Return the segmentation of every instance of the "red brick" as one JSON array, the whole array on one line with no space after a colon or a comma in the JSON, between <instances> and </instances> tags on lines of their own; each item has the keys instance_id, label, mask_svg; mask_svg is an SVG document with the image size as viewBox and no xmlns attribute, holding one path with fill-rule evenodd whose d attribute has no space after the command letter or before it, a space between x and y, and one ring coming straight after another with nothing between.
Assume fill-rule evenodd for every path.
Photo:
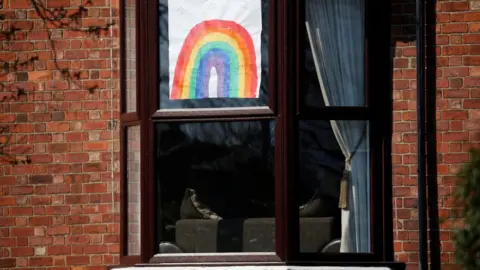
<instances>
[{"instance_id":1,"label":"red brick","mask_svg":"<svg viewBox=\"0 0 480 270\"><path fill-rule=\"evenodd\" d=\"M116 254L120 252L120 245L118 244L111 244L113 245L109 245L109 252L112 253Z\"/></svg>"},{"instance_id":2,"label":"red brick","mask_svg":"<svg viewBox=\"0 0 480 270\"><path fill-rule=\"evenodd\" d=\"M85 245L90 243L90 236L88 235L68 235L70 236L66 236L66 244L78 244Z\"/></svg>"},{"instance_id":3,"label":"red brick","mask_svg":"<svg viewBox=\"0 0 480 270\"><path fill-rule=\"evenodd\" d=\"M461 45L457 46L452 46L444 47L444 49L442 49L442 55L464 55L468 53L469 47L464 45Z\"/></svg>"},{"instance_id":4,"label":"red brick","mask_svg":"<svg viewBox=\"0 0 480 270\"><path fill-rule=\"evenodd\" d=\"M66 259L67 265L87 265L90 263L89 256L67 256Z\"/></svg>"},{"instance_id":5,"label":"red brick","mask_svg":"<svg viewBox=\"0 0 480 270\"><path fill-rule=\"evenodd\" d=\"M480 32L480 23L470 23L469 26L469 32Z\"/></svg>"},{"instance_id":6,"label":"red brick","mask_svg":"<svg viewBox=\"0 0 480 270\"><path fill-rule=\"evenodd\" d=\"M89 157L88 153L69 153L65 155L65 161L68 162L84 162L89 161Z\"/></svg>"},{"instance_id":7,"label":"red brick","mask_svg":"<svg viewBox=\"0 0 480 270\"><path fill-rule=\"evenodd\" d=\"M443 136L442 140L446 142L451 141L464 141L468 140L469 135L468 132L446 132L448 133L444 133Z\"/></svg>"},{"instance_id":8,"label":"red brick","mask_svg":"<svg viewBox=\"0 0 480 270\"><path fill-rule=\"evenodd\" d=\"M15 1L10 1L10 8L13 9L17 8L22 9L31 8L29 0L13 0Z\"/></svg>"},{"instance_id":9,"label":"red brick","mask_svg":"<svg viewBox=\"0 0 480 270\"><path fill-rule=\"evenodd\" d=\"M84 247L84 250L85 254L101 254L108 253L108 246L104 245L88 245Z\"/></svg>"},{"instance_id":10,"label":"red brick","mask_svg":"<svg viewBox=\"0 0 480 270\"><path fill-rule=\"evenodd\" d=\"M82 125L82 128L85 130L103 130L107 128L107 123L104 121L88 121ZM94 108L97 109L103 109L101 108ZM89 109L87 108L85 107L85 109Z\"/></svg>"},{"instance_id":11,"label":"red brick","mask_svg":"<svg viewBox=\"0 0 480 270\"><path fill-rule=\"evenodd\" d=\"M53 176L51 175L34 175L29 177L29 182L32 184L49 184L53 182Z\"/></svg>"},{"instance_id":12,"label":"red brick","mask_svg":"<svg viewBox=\"0 0 480 270\"><path fill-rule=\"evenodd\" d=\"M0 267L5 268L14 268L16 265L16 259L14 258L0 258Z\"/></svg>"},{"instance_id":13,"label":"red brick","mask_svg":"<svg viewBox=\"0 0 480 270\"><path fill-rule=\"evenodd\" d=\"M30 217L28 220L28 224L31 226L48 226L52 224L52 217L44 216L39 216L37 217Z\"/></svg>"},{"instance_id":14,"label":"red brick","mask_svg":"<svg viewBox=\"0 0 480 270\"><path fill-rule=\"evenodd\" d=\"M15 224L15 218L11 217L3 217L5 218L0 218L0 224L2 227L6 227L11 226Z\"/></svg>"},{"instance_id":15,"label":"red brick","mask_svg":"<svg viewBox=\"0 0 480 270\"><path fill-rule=\"evenodd\" d=\"M37 164L42 163L49 163L53 162L53 156L51 155L45 155L41 154L43 155L31 155L30 158L32 162L33 163ZM37 180L41 182L41 181L37 179ZM44 176L47 177L49 176Z\"/></svg>"},{"instance_id":16,"label":"red brick","mask_svg":"<svg viewBox=\"0 0 480 270\"><path fill-rule=\"evenodd\" d=\"M33 187L31 186L13 186L15 187L11 187L10 190L9 194L12 195L23 195L32 194L33 192Z\"/></svg>"},{"instance_id":17,"label":"red brick","mask_svg":"<svg viewBox=\"0 0 480 270\"><path fill-rule=\"evenodd\" d=\"M84 228L84 233L90 234L101 233L105 233L107 230L105 225L85 225Z\"/></svg>"},{"instance_id":18,"label":"red brick","mask_svg":"<svg viewBox=\"0 0 480 270\"><path fill-rule=\"evenodd\" d=\"M40 30L42 31L32 31L28 32L28 39L31 40L47 40L48 38L48 32L44 30Z\"/></svg>"},{"instance_id":19,"label":"red brick","mask_svg":"<svg viewBox=\"0 0 480 270\"><path fill-rule=\"evenodd\" d=\"M53 263L53 258L51 257L31 257L33 258L29 258L29 265L32 266L51 266Z\"/></svg>"},{"instance_id":20,"label":"red brick","mask_svg":"<svg viewBox=\"0 0 480 270\"><path fill-rule=\"evenodd\" d=\"M476 43L480 42L480 34L466 34L464 35L463 36L463 42L466 44Z\"/></svg>"},{"instance_id":21,"label":"red brick","mask_svg":"<svg viewBox=\"0 0 480 270\"><path fill-rule=\"evenodd\" d=\"M36 195L36 196L31 198L31 204L34 205L48 205L52 203L52 197L50 196L42 196Z\"/></svg>"},{"instance_id":22,"label":"red brick","mask_svg":"<svg viewBox=\"0 0 480 270\"><path fill-rule=\"evenodd\" d=\"M10 208L10 215L15 216L28 216L33 214L33 208L31 207L14 207Z\"/></svg>"},{"instance_id":23,"label":"red brick","mask_svg":"<svg viewBox=\"0 0 480 270\"><path fill-rule=\"evenodd\" d=\"M480 12L467 12L463 13L464 15L464 20L467 21L472 21L470 22L476 21L480 21Z\"/></svg>"},{"instance_id":24,"label":"red brick","mask_svg":"<svg viewBox=\"0 0 480 270\"><path fill-rule=\"evenodd\" d=\"M14 257L24 257L33 256L34 252L34 249L31 247L19 247L15 248L12 248L11 251L11 256Z\"/></svg>"},{"instance_id":25,"label":"red brick","mask_svg":"<svg viewBox=\"0 0 480 270\"><path fill-rule=\"evenodd\" d=\"M53 242L53 238L51 237L37 236L33 236L35 237L29 237L29 245L34 246L42 246L51 245Z\"/></svg>"},{"instance_id":26,"label":"red brick","mask_svg":"<svg viewBox=\"0 0 480 270\"><path fill-rule=\"evenodd\" d=\"M16 205L16 198L14 197L9 197L3 196L1 197L0 198L0 206Z\"/></svg>"},{"instance_id":27,"label":"red brick","mask_svg":"<svg viewBox=\"0 0 480 270\"><path fill-rule=\"evenodd\" d=\"M105 243L119 243L120 241L120 239L118 235L105 235L103 241Z\"/></svg>"},{"instance_id":28,"label":"red brick","mask_svg":"<svg viewBox=\"0 0 480 270\"><path fill-rule=\"evenodd\" d=\"M69 131L70 129L70 124L65 122L49 122L51 123L47 123L47 127L46 131L49 132L62 132Z\"/></svg>"},{"instance_id":29,"label":"red brick","mask_svg":"<svg viewBox=\"0 0 480 270\"><path fill-rule=\"evenodd\" d=\"M10 235L14 237L17 236L22 236L20 237L27 236L33 236L34 229L31 227L16 227L14 228L10 228Z\"/></svg>"},{"instance_id":30,"label":"red brick","mask_svg":"<svg viewBox=\"0 0 480 270\"><path fill-rule=\"evenodd\" d=\"M469 10L469 6L468 2L465 2L461 1L463 2L446 2L442 3L442 11L450 12L461 11L467 11Z\"/></svg>"},{"instance_id":31,"label":"red brick","mask_svg":"<svg viewBox=\"0 0 480 270\"><path fill-rule=\"evenodd\" d=\"M464 111L443 111L445 112L441 112L441 118L445 120L453 120L457 119L464 120L468 118L468 112Z\"/></svg>"},{"instance_id":32,"label":"red brick","mask_svg":"<svg viewBox=\"0 0 480 270\"><path fill-rule=\"evenodd\" d=\"M83 190L84 193L106 193L107 191L107 185L102 183L97 183L99 184L88 184L84 185Z\"/></svg>"},{"instance_id":33,"label":"red brick","mask_svg":"<svg viewBox=\"0 0 480 270\"><path fill-rule=\"evenodd\" d=\"M0 238L0 246L1 246L6 248L15 246L16 242L16 239L14 238Z\"/></svg>"},{"instance_id":34,"label":"red brick","mask_svg":"<svg viewBox=\"0 0 480 270\"><path fill-rule=\"evenodd\" d=\"M88 52L89 51L83 50L73 50L69 51L66 51L65 54L65 58L68 59L82 59L87 58Z\"/></svg>"},{"instance_id":35,"label":"red brick","mask_svg":"<svg viewBox=\"0 0 480 270\"><path fill-rule=\"evenodd\" d=\"M466 153L452 153L450 154L444 154L443 157L443 162L450 163L463 163L469 160L469 155Z\"/></svg>"},{"instance_id":36,"label":"red brick","mask_svg":"<svg viewBox=\"0 0 480 270\"><path fill-rule=\"evenodd\" d=\"M480 99L473 99L469 100L465 100L463 106L466 109L480 109Z\"/></svg>"},{"instance_id":37,"label":"red brick","mask_svg":"<svg viewBox=\"0 0 480 270\"><path fill-rule=\"evenodd\" d=\"M468 24L444 24L442 28L442 33L464 33L468 32Z\"/></svg>"},{"instance_id":38,"label":"red brick","mask_svg":"<svg viewBox=\"0 0 480 270\"><path fill-rule=\"evenodd\" d=\"M54 153L61 153L68 152L69 150L69 144L65 143L54 143L49 145L49 152Z\"/></svg>"},{"instance_id":39,"label":"red brick","mask_svg":"<svg viewBox=\"0 0 480 270\"><path fill-rule=\"evenodd\" d=\"M61 184L56 184L54 185L48 185L46 191L46 193L51 194L57 194L64 193L68 193L70 189L69 185Z\"/></svg>"},{"instance_id":40,"label":"red brick","mask_svg":"<svg viewBox=\"0 0 480 270\"><path fill-rule=\"evenodd\" d=\"M443 71L443 77L463 77L468 75L469 73L469 69L466 67L456 67L454 68L444 68Z\"/></svg>"},{"instance_id":41,"label":"red brick","mask_svg":"<svg viewBox=\"0 0 480 270\"><path fill-rule=\"evenodd\" d=\"M49 246L47 249L47 255L51 256L52 255L70 255L71 253L71 246Z\"/></svg>"},{"instance_id":42,"label":"red brick","mask_svg":"<svg viewBox=\"0 0 480 270\"><path fill-rule=\"evenodd\" d=\"M480 65L480 56L467 56L463 58L463 63L466 65L471 65L476 66Z\"/></svg>"},{"instance_id":43,"label":"red brick","mask_svg":"<svg viewBox=\"0 0 480 270\"><path fill-rule=\"evenodd\" d=\"M46 209L46 214L49 215L65 215L69 214L70 211L70 207L65 205L66 206L61 205L63 206L47 206Z\"/></svg>"},{"instance_id":44,"label":"red brick","mask_svg":"<svg viewBox=\"0 0 480 270\"><path fill-rule=\"evenodd\" d=\"M54 8L69 7L70 5L70 1L68 0L56 0L54 1L48 1L47 6L49 8Z\"/></svg>"},{"instance_id":45,"label":"red brick","mask_svg":"<svg viewBox=\"0 0 480 270\"><path fill-rule=\"evenodd\" d=\"M85 142L83 145L84 152L85 151L103 151L108 150L108 142L105 142L101 141L99 142Z\"/></svg>"}]
</instances>

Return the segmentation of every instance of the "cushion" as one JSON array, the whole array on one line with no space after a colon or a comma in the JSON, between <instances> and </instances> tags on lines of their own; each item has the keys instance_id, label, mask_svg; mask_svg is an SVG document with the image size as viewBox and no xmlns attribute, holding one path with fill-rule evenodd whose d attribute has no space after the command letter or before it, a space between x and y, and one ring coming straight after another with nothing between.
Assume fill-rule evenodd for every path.
<instances>
[{"instance_id":1,"label":"cushion","mask_svg":"<svg viewBox=\"0 0 480 270\"><path fill-rule=\"evenodd\" d=\"M250 219L226 219L222 220L192 219L179 220L176 224L176 243L185 253L204 253L227 252L273 252L275 249L275 218L252 218ZM320 252L325 245L334 239L339 237L335 226L333 217L300 218L300 251L305 253Z\"/></svg>"}]
</instances>

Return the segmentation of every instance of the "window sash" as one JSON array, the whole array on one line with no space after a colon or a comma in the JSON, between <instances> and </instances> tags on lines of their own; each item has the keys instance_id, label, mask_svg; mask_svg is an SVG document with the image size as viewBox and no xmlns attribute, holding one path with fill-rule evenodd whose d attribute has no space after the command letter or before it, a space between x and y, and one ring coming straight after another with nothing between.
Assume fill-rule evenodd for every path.
<instances>
[{"instance_id":1,"label":"window sash","mask_svg":"<svg viewBox=\"0 0 480 270\"><path fill-rule=\"evenodd\" d=\"M135 110L127 110L127 103L128 99L127 90L127 66L126 51L128 48L126 38L127 18L126 14L127 2L131 0L120 0L119 6L120 18L120 120L119 128L120 136L120 195L120 265L133 265L141 262L140 256L133 256L128 254L127 249L127 236L128 232L127 227L127 202L121 194L127 194L126 185L127 162L125 158L127 149L126 134L128 127L131 127L140 125L140 106L142 102L141 86L143 81L140 76L141 64L139 57L141 50L139 46L140 35L139 30L140 15L142 13L140 1L133 0L135 2L135 51L136 65L135 91L136 99L135 106Z\"/></svg>"}]
</instances>

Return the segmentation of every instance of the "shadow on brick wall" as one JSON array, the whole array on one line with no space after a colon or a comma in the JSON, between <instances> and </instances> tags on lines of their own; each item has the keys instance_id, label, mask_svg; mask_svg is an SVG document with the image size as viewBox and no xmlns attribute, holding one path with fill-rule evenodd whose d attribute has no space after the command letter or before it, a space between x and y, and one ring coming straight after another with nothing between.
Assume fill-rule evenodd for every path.
<instances>
[{"instance_id":1,"label":"shadow on brick wall","mask_svg":"<svg viewBox=\"0 0 480 270\"><path fill-rule=\"evenodd\" d=\"M429 3L426 7L427 12L426 21L429 26L426 30L426 64L427 68L425 89L426 91L426 106L425 119L426 135L427 143L426 147L427 153L427 176L428 216L430 260L431 269L440 269L440 242L438 200L437 165L436 117L436 12L435 3ZM411 46L415 45L416 35L416 19L415 0L392 0L392 42L393 58L403 56L398 50L399 44L403 44L407 43ZM395 68L416 68L415 58L411 57L408 66L393 67ZM409 86L413 91L416 95L416 87ZM418 256L413 257L418 258Z\"/></svg>"}]
</instances>

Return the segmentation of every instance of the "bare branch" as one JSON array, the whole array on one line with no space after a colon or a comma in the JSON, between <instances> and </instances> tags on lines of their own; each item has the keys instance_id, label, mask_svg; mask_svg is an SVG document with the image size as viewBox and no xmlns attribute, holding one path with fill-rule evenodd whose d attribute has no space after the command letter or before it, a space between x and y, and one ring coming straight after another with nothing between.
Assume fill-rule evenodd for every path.
<instances>
[{"instance_id":1,"label":"bare branch","mask_svg":"<svg viewBox=\"0 0 480 270\"><path fill-rule=\"evenodd\" d=\"M64 7L53 8L49 8L40 0L30 0L30 4L34 9L36 13L43 22L42 26L47 33L47 37L52 53L53 62L56 70L58 70L66 80L79 88L82 88L81 83L82 75L80 71L72 71L66 68L61 67L58 60L56 43L52 35L52 31L61 29L80 32L93 37L100 37L109 31L115 22L105 24L86 27L82 27L82 19L88 15L88 6L92 5L91 0L85 0L72 14L71 10ZM10 81L8 77L4 78L10 74L27 69L40 60L39 55L32 55L27 60L11 59L0 59L0 78L4 77L0 83L0 102L18 101L23 96L27 96L27 90ZM14 148L12 151L12 146L19 143L18 138L14 139L12 130L16 124L7 124L5 125L0 125L0 161L6 161L13 165L24 164L31 164L31 159L27 156L18 156L26 153ZM23 29L21 29L12 24L8 30L0 31L0 42L7 44L20 36L16 34ZM89 93L93 93L99 86L95 85L86 87L86 89ZM6 21L7 15L0 13L0 21ZM3 4L3 0L0 0L0 9Z\"/></svg>"}]
</instances>

